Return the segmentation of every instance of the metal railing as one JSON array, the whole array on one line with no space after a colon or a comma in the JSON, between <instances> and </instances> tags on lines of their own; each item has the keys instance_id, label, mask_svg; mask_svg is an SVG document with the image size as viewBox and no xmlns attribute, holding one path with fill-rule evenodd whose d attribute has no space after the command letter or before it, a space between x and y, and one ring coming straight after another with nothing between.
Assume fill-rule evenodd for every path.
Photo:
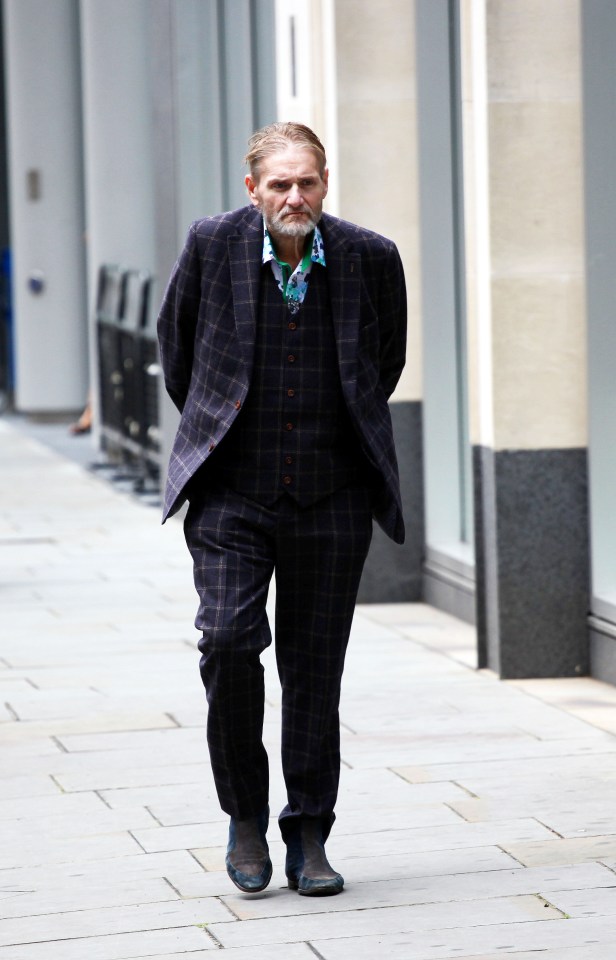
<instances>
[{"instance_id":1,"label":"metal railing","mask_svg":"<svg viewBox=\"0 0 616 960\"><path fill-rule=\"evenodd\" d=\"M159 410L159 378L161 374L156 336L150 318L150 306L153 278L149 274L112 265L104 265L99 268L96 315L96 325L101 446L110 461L122 467L128 479L132 479L137 489L158 484L161 455L161 440Z\"/></svg>"}]
</instances>

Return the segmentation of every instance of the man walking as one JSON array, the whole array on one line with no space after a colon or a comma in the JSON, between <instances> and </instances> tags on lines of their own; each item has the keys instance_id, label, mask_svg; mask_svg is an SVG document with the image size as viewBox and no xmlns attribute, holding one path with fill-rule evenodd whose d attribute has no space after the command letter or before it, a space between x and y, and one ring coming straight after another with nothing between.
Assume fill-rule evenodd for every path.
<instances>
[{"instance_id":1,"label":"man walking","mask_svg":"<svg viewBox=\"0 0 616 960\"><path fill-rule=\"evenodd\" d=\"M272 871L266 838L269 816L267 755L262 742L264 690L260 653L272 642L265 606L270 578L276 574L275 647L282 692L282 763L288 801L278 821L287 848L286 871L289 887L305 895L337 894L345 881L327 862L324 846L332 826L340 772L339 705L341 679L358 587L372 532L372 515L397 543L404 538L396 460L387 401L399 378L405 359L406 306L403 270L395 244L379 235L321 212L329 181L324 148L312 130L299 123L274 123L255 133L249 141L247 187L250 206L195 222L170 279L159 318L159 340L167 390L182 414L169 465L164 520L190 501L184 528L200 602L195 624L202 633L200 668L209 706L206 735L220 806L231 817L226 864L230 878L244 892L258 892L268 885Z\"/></svg>"}]
</instances>

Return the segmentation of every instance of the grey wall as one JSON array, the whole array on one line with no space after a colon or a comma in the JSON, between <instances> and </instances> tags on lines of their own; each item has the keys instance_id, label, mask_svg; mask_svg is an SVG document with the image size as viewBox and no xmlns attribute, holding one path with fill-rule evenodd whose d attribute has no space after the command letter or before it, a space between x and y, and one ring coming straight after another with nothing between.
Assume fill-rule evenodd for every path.
<instances>
[{"instance_id":1,"label":"grey wall","mask_svg":"<svg viewBox=\"0 0 616 960\"><path fill-rule=\"evenodd\" d=\"M10 181L11 231L16 362L16 405L19 410L32 412L76 409L84 404L87 390L87 317L85 267L79 47L77 0L8 0L3 4ZM31 278L40 278L41 289L32 289Z\"/></svg>"}]
</instances>

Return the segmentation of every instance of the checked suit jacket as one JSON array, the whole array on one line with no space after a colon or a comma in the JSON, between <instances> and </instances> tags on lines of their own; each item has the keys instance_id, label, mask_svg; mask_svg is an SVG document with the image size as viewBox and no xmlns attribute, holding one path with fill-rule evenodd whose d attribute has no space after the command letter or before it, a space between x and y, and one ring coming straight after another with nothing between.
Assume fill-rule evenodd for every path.
<instances>
[{"instance_id":1,"label":"checked suit jacket","mask_svg":"<svg viewBox=\"0 0 616 960\"><path fill-rule=\"evenodd\" d=\"M170 458L164 501L163 521L176 512L186 499L186 485L230 429L248 393L253 365L263 246L263 219L257 208L251 206L194 222L170 279L158 319L159 344L166 388L182 415ZM388 401L404 366L406 345L406 298L403 268L395 244L382 236L324 213L318 225L322 231L341 385L346 406L363 451L383 482L373 507L375 520L394 541L402 543L404 535L397 464Z\"/></svg>"}]
</instances>

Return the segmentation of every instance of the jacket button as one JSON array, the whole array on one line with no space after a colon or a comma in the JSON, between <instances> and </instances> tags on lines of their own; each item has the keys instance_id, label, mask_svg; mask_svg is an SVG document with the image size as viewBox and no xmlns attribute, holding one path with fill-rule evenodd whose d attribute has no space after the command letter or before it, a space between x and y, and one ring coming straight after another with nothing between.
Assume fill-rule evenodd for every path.
<instances>
[{"instance_id":1,"label":"jacket button","mask_svg":"<svg viewBox=\"0 0 616 960\"><path fill-rule=\"evenodd\" d=\"M287 358L289 363L294 363L296 359L296 358L293 354L287 356L289 357Z\"/></svg>"},{"instance_id":2,"label":"jacket button","mask_svg":"<svg viewBox=\"0 0 616 960\"><path fill-rule=\"evenodd\" d=\"M290 456L286 456L285 459L285 464L290 465L293 463L293 458Z\"/></svg>"},{"instance_id":3,"label":"jacket button","mask_svg":"<svg viewBox=\"0 0 616 960\"><path fill-rule=\"evenodd\" d=\"M293 429L293 423L289 422L287 422L285 426L287 431L292 431Z\"/></svg>"},{"instance_id":4,"label":"jacket button","mask_svg":"<svg viewBox=\"0 0 616 960\"><path fill-rule=\"evenodd\" d=\"M216 445L215 442L211 442L209 445L209 449L210 453L214 449Z\"/></svg>"},{"instance_id":5,"label":"jacket button","mask_svg":"<svg viewBox=\"0 0 616 960\"><path fill-rule=\"evenodd\" d=\"M234 406L235 404L235 409L239 410L241 407L241 402L240 400L236 400Z\"/></svg>"},{"instance_id":6,"label":"jacket button","mask_svg":"<svg viewBox=\"0 0 616 960\"><path fill-rule=\"evenodd\" d=\"M292 398L295 394L295 390L293 389L288 389L287 392L287 396Z\"/></svg>"},{"instance_id":7,"label":"jacket button","mask_svg":"<svg viewBox=\"0 0 616 960\"><path fill-rule=\"evenodd\" d=\"M286 476L283 476L283 483L286 485L290 485L292 482L292 477L288 475L284 475Z\"/></svg>"}]
</instances>

